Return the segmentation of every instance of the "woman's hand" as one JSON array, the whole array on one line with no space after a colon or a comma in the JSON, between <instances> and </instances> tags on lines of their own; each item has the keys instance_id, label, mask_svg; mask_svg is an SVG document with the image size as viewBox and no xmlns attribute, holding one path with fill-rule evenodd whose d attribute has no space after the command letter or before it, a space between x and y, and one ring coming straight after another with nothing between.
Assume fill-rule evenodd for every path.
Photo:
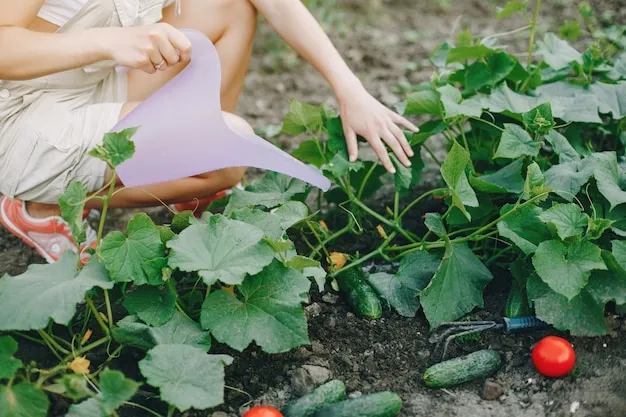
<instances>
[{"instance_id":1,"label":"woman's hand","mask_svg":"<svg viewBox=\"0 0 626 417\"><path fill-rule=\"evenodd\" d=\"M408 167L412 165L409 159L415 155L412 149L399 125L415 132L420 131L414 124L387 108L367 92L364 87L360 85L356 87L345 89L343 93L338 95L343 126L347 144L350 161L354 162L358 157L358 150L357 135L363 137L371 146L388 172L392 174L396 172L385 145L389 146L401 163Z\"/></svg>"},{"instance_id":2,"label":"woman's hand","mask_svg":"<svg viewBox=\"0 0 626 417\"><path fill-rule=\"evenodd\" d=\"M158 23L150 25L121 28L105 28L100 33L110 59L115 61L117 65L134 69L139 69L150 74L154 73L158 70L164 71L169 67L181 62L188 62L191 57L191 43L184 33L170 25L165 23Z\"/></svg>"}]
</instances>

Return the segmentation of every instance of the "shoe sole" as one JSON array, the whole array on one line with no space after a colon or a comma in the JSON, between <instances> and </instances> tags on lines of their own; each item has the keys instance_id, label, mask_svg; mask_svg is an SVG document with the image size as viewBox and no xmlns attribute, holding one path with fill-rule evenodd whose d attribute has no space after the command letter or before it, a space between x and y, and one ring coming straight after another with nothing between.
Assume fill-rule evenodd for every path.
<instances>
[{"instance_id":1,"label":"shoe sole","mask_svg":"<svg viewBox=\"0 0 626 417\"><path fill-rule=\"evenodd\" d=\"M26 244L32 248L49 263L55 263L57 260L52 257L39 245L27 235L20 230L16 225L14 225L8 217L6 217L5 211L0 206L0 224L1 224L14 235L19 238ZM2 199L0 202L0 205L4 205L6 200Z\"/></svg>"}]
</instances>

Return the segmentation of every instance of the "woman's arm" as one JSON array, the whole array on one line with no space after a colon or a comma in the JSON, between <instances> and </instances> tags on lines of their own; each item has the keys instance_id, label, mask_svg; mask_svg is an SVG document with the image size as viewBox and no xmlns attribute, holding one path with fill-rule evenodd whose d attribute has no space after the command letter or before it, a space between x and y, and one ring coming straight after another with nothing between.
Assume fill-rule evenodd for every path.
<instances>
[{"instance_id":1,"label":"woman's arm","mask_svg":"<svg viewBox=\"0 0 626 417\"><path fill-rule=\"evenodd\" d=\"M382 141L389 146L404 165L410 166L409 157L413 157L413 152L398 124L417 132L417 127L405 119L385 107L370 95L347 65L319 24L300 0L249 0L266 19L279 35L318 71L330 84L338 98L349 154L352 161L356 160L358 154L357 135L364 137L370 144L388 171L396 172Z\"/></svg>"},{"instance_id":2,"label":"woman's arm","mask_svg":"<svg viewBox=\"0 0 626 417\"><path fill-rule=\"evenodd\" d=\"M45 0L0 0L0 80L26 80L80 67L105 60L114 60L118 65L141 69L149 73L156 72L155 65L165 59L168 65L162 66L162 70L181 61L187 61L191 55L191 44L184 34L171 26L163 23L129 28L96 28L77 33L44 33L28 30Z\"/></svg>"}]
</instances>

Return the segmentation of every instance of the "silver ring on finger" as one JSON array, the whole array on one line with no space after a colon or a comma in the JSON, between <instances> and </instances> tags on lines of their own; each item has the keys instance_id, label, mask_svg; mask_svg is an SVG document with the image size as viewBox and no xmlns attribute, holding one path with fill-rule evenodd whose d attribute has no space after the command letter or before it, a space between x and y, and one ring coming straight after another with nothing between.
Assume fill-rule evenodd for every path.
<instances>
[{"instance_id":1,"label":"silver ring on finger","mask_svg":"<svg viewBox=\"0 0 626 417\"><path fill-rule=\"evenodd\" d=\"M165 64L166 64L166 60L164 59L162 59L160 63L156 64L155 67L157 70L161 70L163 69Z\"/></svg>"}]
</instances>

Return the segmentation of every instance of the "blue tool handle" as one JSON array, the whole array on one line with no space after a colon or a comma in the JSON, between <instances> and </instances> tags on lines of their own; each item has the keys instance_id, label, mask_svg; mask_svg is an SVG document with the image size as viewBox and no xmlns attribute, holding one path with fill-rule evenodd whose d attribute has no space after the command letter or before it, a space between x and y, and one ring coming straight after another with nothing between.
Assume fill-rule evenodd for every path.
<instances>
[{"instance_id":1,"label":"blue tool handle","mask_svg":"<svg viewBox=\"0 0 626 417\"><path fill-rule=\"evenodd\" d=\"M505 332L512 332L519 331L527 329L541 329L549 327L548 324L540 320L534 316L527 316L529 317L504 318L505 328Z\"/></svg>"}]
</instances>

